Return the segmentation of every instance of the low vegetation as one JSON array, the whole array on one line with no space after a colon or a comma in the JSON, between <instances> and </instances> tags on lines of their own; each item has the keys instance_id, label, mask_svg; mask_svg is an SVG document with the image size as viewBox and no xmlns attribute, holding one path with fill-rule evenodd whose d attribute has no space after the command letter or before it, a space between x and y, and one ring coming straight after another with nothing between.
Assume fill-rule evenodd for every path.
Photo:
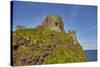
<instances>
[{"instance_id":1,"label":"low vegetation","mask_svg":"<svg viewBox=\"0 0 100 67\"><path fill-rule=\"evenodd\" d=\"M87 60L87 58L86 58L82 48L79 43L75 44L74 45L72 37L67 33L63 32L61 32L51 31L51 30L43 28L37 28L31 29L31 28L29 29L18 29L12 33L13 39L12 45L13 47L13 65L30 65L45 64L50 64L65 63L80 62L88 61Z\"/></svg>"}]
</instances>

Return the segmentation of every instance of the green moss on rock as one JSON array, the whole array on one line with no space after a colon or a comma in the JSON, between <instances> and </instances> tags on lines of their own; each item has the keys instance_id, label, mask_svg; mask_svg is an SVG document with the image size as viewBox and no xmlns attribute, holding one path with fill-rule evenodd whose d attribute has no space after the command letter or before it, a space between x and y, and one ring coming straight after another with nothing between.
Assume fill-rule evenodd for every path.
<instances>
[{"instance_id":1,"label":"green moss on rock","mask_svg":"<svg viewBox=\"0 0 100 67\"><path fill-rule=\"evenodd\" d=\"M51 31L51 30L43 28L37 28L35 29L18 29L12 34L13 38L13 44L12 42L13 50L13 64L16 65L29 65L44 64L52 64L63 63L78 62L83 62L87 61L87 58L86 58L82 48L80 44L79 43L75 44L73 43L73 39L68 33L62 32Z\"/></svg>"}]
</instances>

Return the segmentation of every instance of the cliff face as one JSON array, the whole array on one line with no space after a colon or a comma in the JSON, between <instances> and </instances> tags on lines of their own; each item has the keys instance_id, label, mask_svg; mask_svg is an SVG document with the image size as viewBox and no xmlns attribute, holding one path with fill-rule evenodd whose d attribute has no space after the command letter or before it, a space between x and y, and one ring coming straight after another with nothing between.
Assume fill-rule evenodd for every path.
<instances>
[{"instance_id":1,"label":"cliff face","mask_svg":"<svg viewBox=\"0 0 100 67\"><path fill-rule=\"evenodd\" d=\"M48 64L63 63L78 62L80 62L87 61L87 60L84 53L83 54L83 50L82 48L78 42L75 44L74 44L72 36L71 36L67 33L54 31L46 28L37 28L35 29L19 29L14 32L12 36L13 36L13 40L12 44L13 48L13 65L29 65L44 64Z\"/></svg>"}]
</instances>

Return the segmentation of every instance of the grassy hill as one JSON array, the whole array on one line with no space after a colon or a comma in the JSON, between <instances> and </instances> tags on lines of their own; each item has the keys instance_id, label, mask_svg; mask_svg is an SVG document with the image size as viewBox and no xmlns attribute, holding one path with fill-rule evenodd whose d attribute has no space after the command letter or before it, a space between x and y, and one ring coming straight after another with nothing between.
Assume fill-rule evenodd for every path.
<instances>
[{"instance_id":1,"label":"grassy hill","mask_svg":"<svg viewBox=\"0 0 100 67\"><path fill-rule=\"evenodd\" d=\"M18 29L14 32L12 33L13 39L12 45L13 47L13 65L29 65L44 64L52 64L63 63L82 62L87 61L87 58L86 58L82 48L80 44L79 43L75 44L74 45L72 37L67 33L63 32L58 32L43 28L35 28L33 29Z\"/></svg>"}]
</instances>

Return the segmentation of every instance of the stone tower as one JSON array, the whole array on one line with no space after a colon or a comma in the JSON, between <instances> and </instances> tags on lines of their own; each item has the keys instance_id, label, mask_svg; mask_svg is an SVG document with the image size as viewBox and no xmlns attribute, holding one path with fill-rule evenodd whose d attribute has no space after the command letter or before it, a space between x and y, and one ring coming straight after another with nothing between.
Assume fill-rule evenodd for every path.
<instances>
[{"instance_id":1,"label":"stone tower","mask_svg":"<svg viewBox=\"0 0 100 67\"><path fill-rule=\"evenodd\" d=\"M48 29L56 31L60 32L64 32L64 25L63 21L61 17L57 15L47 15L43 21L43 25L42 23L43 27L50 28Z\"/></svg>"},{"instance_id":2,"label":"stone tower","mask_svg":"<svg viewBox=\"0 0 100 67\"><path fill-rule=\"evenodd\" d=\"M73 43L76 44L77 44L78 41L77 40L76 31L74 30L68 30L68 33L72 36L73 40Z\"/></svg>"}]
</instances>

